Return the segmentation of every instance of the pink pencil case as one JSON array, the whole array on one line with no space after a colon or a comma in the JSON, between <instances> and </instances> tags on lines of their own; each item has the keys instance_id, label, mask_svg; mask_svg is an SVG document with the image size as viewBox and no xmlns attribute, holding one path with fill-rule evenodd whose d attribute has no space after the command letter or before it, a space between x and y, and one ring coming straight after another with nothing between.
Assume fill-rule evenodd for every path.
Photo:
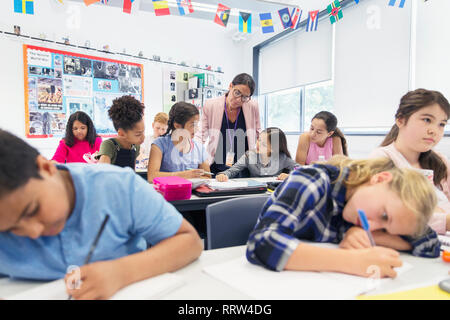
<instances>
[{"instance_id":1,"label":"pink pencil case","mask_svg":"<svg viewBox=\"0 0 450 320\"><path fill-rule=\"evenodd\" d=\"M153 179L153 185L156 191L162 194L164 198L168 201L181 200L187 200L191 198L192 190L192 182L183 178L174 176L168 177L157 177Z\"/></svg>"}]
</instances>

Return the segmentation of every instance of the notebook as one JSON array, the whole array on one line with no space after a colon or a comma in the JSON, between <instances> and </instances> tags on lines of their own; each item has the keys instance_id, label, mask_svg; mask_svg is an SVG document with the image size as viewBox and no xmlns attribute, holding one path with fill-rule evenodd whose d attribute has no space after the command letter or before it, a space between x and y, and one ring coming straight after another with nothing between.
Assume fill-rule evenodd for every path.
<instances>
[{"instance_id":1,"label":"notebook","mask_svg":"<svg viewBox=\"0 0 450 320\"><path fill-rule=\"evenodd\" d=\"M360 294L374 290L377 286L392 279L373 279L340 273L324 272L286 271L279 272L275 272L253 264L249 263L245 256L227 262L205 267L203 271L217 279L222 281L227 284L255 299L262 300L276 300L280 299L284 300L337 299L353 299ZM396 269L398 277L412 268L412 264L404 263L402 267Z\"/></svg>"},{"instance_id":2,"label":"notebook","mask_svg":"<svg viewBox=\"0 0 450 320\"><path fill-rule=\"evenodd\" d=\"M161 275L138 282L132 284L118 291L110 300L147 300L160 298L184 284L184 279L178 275L166 273ZM68 298L66 291L65 283L63 279L59 279L36 287L32 289L7 297L8 300L67 300Z\"/></svg>"},{"instance_id":3,"label":"notebook","mask_svg":"<svg viewBox=\"0 0 450 320\"><path fill-rule=\"evenodd\" d=\"M202 197L218 196L237 195L246 194L263 193L267 191L267 183L261 182L254 180L247 180L243 181L231 180L224 182L220 182L213 180L207 183L196 188L193 192L196 195Z\"/></svg>"}]
</instances>

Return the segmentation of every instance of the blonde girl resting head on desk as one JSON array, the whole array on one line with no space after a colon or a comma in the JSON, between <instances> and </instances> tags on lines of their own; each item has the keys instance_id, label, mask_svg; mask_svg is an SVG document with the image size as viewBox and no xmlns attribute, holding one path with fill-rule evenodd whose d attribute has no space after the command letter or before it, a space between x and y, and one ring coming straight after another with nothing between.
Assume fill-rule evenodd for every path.
<instances>
[{"instance_id":1,"label":"blonde girl resting head on desk","mask_svg":"<svg viewBox=\"0 0 450 320\"><path fill-rule=\"evenodd\" d=\"M191 178L211 178L206 173L210 172L209 164L207 160L207 154L205 148L199 143L193 140L198 125L199 117L199 111L194 105L184 102L179 102L173 105L169 113L169 119L167 132L163 136L156 139L153 143L151 147L148 169L148 181L152 184L155 177L176 176L188 179Z\"/></svg>"},{"instance_id":2,"label":"blonde girl resting head on desk","mask_svg":"<svg viewBox=\"0 0 450 320\"><path fill-rule=\"evenodd\" d=\"M440 245L436 233L426 225L436 205L436 196L432 186L423 175L413 170L397 168L390 159L384 158L369 160L351 160L340 155L327 162L298 168L277 188L264 206L254 230L250 235L247 246L247 260L273 270L329 271L353 274L369 277L368 267L374 265L379 267L381 277L396 277L394 268L403 265L396 250L408 251L417 256L428 257L438 257L440 253ZM376 246L372 248L366 232L362 229L357 210L365 211ZM340 249L320 248L301 242L301 240L340 243Z\"/></svg>"},{"instance_id":3,"label":"blonde girl resting head on desk","mask_svg":"<svg viewBox=\"0 0 450 320\"><path fill-rule=\"evenodd\" d=\"M273 127L270 127L261 132L256 144L256 151L247 151L232 167L225 171L220 173L216 177L217 180L222 182L226 181L230 178L236 177L243 169L248 169L250 173L250 177L254 177L277 176L278 180L283 180L287 178L288 174L282 171L286 171L291 172L297 164L292 159L287 146L287 140L285 135L281 129Z\"/></svg>"},{"instance_id":4,"label":"blonde girl resting head on desk","mask_svg":"<svg viewBox=\"0 0 450 320\"><path fill-rule=\"evenodd\" d=\"M447 158L432 149L437 145L444 135L444 130L450 116L450 105L448 101L440 92L423 89L418 89L409 92L402 97L395 118L395 123L379 148L375 149L369 156L373 158L386 157L392 159L397 166L403 168L414 168L427 174L434 185L438 199L438 206L429 223L432 228L441 235L450 230L450 168Z\"/></svg>"}]
</instances>

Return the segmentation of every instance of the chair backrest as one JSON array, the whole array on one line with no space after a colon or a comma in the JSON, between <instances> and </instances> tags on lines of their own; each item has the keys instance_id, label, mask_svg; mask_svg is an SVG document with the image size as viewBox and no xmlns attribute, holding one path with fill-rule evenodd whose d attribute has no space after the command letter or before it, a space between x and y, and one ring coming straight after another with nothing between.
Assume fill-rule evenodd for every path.
<instances>
[{"instance_id":1,"label":"chair backrest","mask_svg":"<svg viewBox=\"0 0 450 320\"><path fill-rule=\"evenodd\" d=\"M206 224L207 238L206 249L214 249L241 245L246 244L250 233L253 229L264 204L267 200L269 196L256 196L254 197L246 197L236 198L215 203L206 207Z\"/></svg>"}]
</instances>

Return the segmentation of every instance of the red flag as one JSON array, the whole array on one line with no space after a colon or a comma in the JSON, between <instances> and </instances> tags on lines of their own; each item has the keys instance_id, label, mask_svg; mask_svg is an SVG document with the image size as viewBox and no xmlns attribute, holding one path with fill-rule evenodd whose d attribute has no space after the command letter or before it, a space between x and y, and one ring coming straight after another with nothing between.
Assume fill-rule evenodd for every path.
<instances>
[{"instance_id":1,"label":"red flag","mask_svg":"<svg viewBox=\"0 0 450 320\"><path fill-rule=\"evenodd\" d=\"M123 12L130 14L131 12L132 6L132 2L135 0L124 0L123 5Z\"/></svg>"},{"instance_id":2,"label":"red flag","mask_svg":"<svg viewBox=\"0 0 450 320\"><path fill-rule=\"evenodd\" d=\"M84 0L85 5L88 6L92 4L101 1L99 0Z\"/></svg>"},{"instance_id":3,"label":"red flag","mask_svg":"<svg viewBox=\"0 0 450 320\"><path fill-rule=\"evenodd\" d=\"M214 22L225 27L227 26L228 21L231 9L228 7L219 3L218 6L217 12L215 17Z\"/></svg>"}]
</instances>

